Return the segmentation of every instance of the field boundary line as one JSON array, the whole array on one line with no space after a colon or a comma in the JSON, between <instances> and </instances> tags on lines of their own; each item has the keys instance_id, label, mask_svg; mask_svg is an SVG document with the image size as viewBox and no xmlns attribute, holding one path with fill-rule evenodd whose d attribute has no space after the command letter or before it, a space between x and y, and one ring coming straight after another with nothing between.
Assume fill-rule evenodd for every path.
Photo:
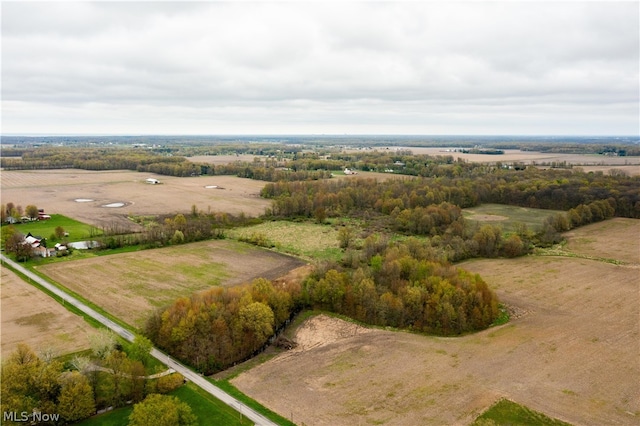
<instances>
[{"instance_id":1,"label":"field boundary line","mask_svg":"<svg viewBox=\"0 0 640 426\"><path fill-rule=\"evenodd\" d=\"M633 266L638 264L631 263L626 261L622 261L617 259L600 257L581 254L566 250L555 248L549 249L538 249L534 252L534 256L561 257L574 258L590 260L611 264L619 266Z\"/></svg>"}]
</instances>

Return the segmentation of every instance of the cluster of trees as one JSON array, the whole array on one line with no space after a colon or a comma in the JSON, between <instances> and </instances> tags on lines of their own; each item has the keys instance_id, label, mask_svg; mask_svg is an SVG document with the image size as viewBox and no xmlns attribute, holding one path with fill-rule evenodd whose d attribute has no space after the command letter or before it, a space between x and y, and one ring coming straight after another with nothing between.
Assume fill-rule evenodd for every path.
<instances>
[{"instance_id":1,"label":"cluster of trees","mask_svg":"<svg viewBox=\"0 0 640 426\"><path fill-rule=\"evenodd\" d=\"M110 249L134 245L140 245L148 247L159 247L198 241L214 238L223 238L222 223L230 223L235 219L232 215L222 214L199 214L196 210L196 214L188 215L178 214L172 217L168 216L157 217L153 220L145 224L144 228L141 232L133 233L127 228L115 223L103 228L103 236L96 238L102 248Z\"/></svg>"},{"instance_id":2,"label":"cluster of trees","mask_svg":"<svg viewBox=\"0 0 640 426\"><path fill-rule=\"evenodd\" d=\"M203 292L195 293L189 298L180 298L169 307L156 311L146 323L146 335L157 345L206 374L211 374L250 357L263 349L276 330L283 326L290 318L300 298L300 284L289 284L275 285L264 279L256 279L251 285L228 288L215 287Z\"/></svg>"},{"instance_id":3,"label":"cluster of trees","mask_svg":"<svg viewBox=\"0 0 640 426\"><path fill-rule=\"evenodd\" d=\"M348 257L349 268L320 267L303 284L303 299L306 305L346 315L369 324L407 328L418 331L442 335L453 335L486 328L495 321L499 314L497 298L480 276L434 260L437 256L428 243L414 239L401 243L389 244L385 241L374 238L366 243L363 250Z\"/></svg>"},{"instance_id":4,"label":"cluster of trees","mask_svg":"<svg viewBox=\"0 0 640 426\"><path fill-rule=\"evenodd\" d=\"M12 202L9 202L0 206L0 222L5 223L9 218L13 218L17 222L21 221L22 217L26 217L25 216L31 220L37 219L39 215L39 208L35 205L27 205L25 209L20 205L16 205Z\"/></svg>"},{"instance_id":5,"label":"cluster of trees","mask_svg":"<svg viewBox=\"0 0 640 426\"><path fill-rule=\"evenodd\" d=\"M575 208L569 210L567 214L568 225L563 224L563 230L581 226L600 221L613 217L615 214L615 210L610 202L603 200L597 200L586 205L582 203Z\"/></svg>"},{"instance_id":6,"label":"cluster of trees","mask_svg":"<svg viewBox=\"0 0 640 426\"><path fill-rule=\"evenodd\" d=\"M94 415L97 410L110 406L119 407L130 401L141 402L147 395L170 392L183 384L183 377L176 373L151 380L146 379L149 368L151 342L140 335L125 354L111 333L104 331L91 337L92 357L76 356L67 365L60 362L50 350L37 355L27 344L19 344L15 351L2 363L1 378L1 403L3 412L26 413L38 412L61 415L56 424L72 423ZM5 417L3 423L14 424ZM14 419L18 425L22 417Z\"/></svg>"}]
</instances>

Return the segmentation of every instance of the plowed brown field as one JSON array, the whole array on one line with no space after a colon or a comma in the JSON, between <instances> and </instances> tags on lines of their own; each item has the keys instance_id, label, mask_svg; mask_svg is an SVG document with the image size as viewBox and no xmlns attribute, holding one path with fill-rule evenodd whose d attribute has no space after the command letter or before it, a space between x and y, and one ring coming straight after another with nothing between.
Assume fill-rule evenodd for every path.
<instances>
[{"instance_id":1,"label":"plowed brown field","mask_svg":"<svg viewBox=\"0 0 640 426\"><path fill-rule=\"evenodd\" d=\"M80 317L71 313L57 302L36 288L25 282L12 272L4 267L0 267L1 277L1 349L3 358L15 349L18 343L26 343L36 351L51 348L59 355L76 352L88 348L89 344L88 336L94 332L93 328Z\"/></svg>"},{"instance_id":2,"label":"plowed brown field","mask_svg":"<svg viewBox=\"0 0 640 426\"><path fill-rule=\"evenodd\" d=\"M253 217L262 214L271 201L258 197L264 182L230 176L198 177L173 177L127 171L90 171L70 169L59 170L15 171L3 171L1 185L3 203L12 202L17 205L35 204L49 213L59 213L99 227L115 222L125 225L133 224L125 218L129 215L149 215L182 213L189 212L193 204L201 210L238 214L242 212ZM150 177L157 178L162 183L155 185L148 184L144 181ZM115 203L123 203L124 207L103 207Z\"/></svg>"},{"instance_id":3,"label":"plowed brown field","mask_svg":"<svg viewBox=\"0 0 640 426\"><path fill-rule=\"evenodd\" d=\"M385 424L392 425L444 425L467 424L499 398L506 397L537 411L573 424L590 425L618 424L637 425L640 421L640 270L637 255L640 251L640 221L617 219L572 231L569 247L577 253L584 249L597 258L625 260L622 266L599 260L570 257L531 256L515 259L476 260L463 263L462 267L481 274L497 292L501 299L519 314L507 324L459 338L440 338L358 327L340 320L323 316L308 320L296 332L300 346L238 376L233 382L239 389L298 424L323 425ZM579 242L596 234L593 241Z\"/></svg>"}]
</instances>

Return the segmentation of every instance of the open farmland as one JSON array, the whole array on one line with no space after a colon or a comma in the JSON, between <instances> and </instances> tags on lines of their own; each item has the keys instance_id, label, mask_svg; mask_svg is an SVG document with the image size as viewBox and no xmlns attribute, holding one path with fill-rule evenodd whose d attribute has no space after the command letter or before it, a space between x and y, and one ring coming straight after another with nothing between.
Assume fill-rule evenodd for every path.
<instances>
[{"instance_id":1,"label":"open farmland","mask_svg":"<svg viewBox=\"0 0 640 426\"><path fill-rule=\"evenodd\" d=\"M454 338L442 338L363 328L338 319L321 316L310 319L297 330L298 347L240 375L232 382L241 390L273 410L291 415L296 422L311 425L390 424L467 424L500 398L507 398L552 417L574 424L611 424L636 425L640 418L640 365L638 361L640 350L640 266L637 261L621 265L575 257L528 256L515 259L492 259L468 261L461 266L484 277L514 313L510 323L471 335ZM577 252L581 250L580 239L592 234L601 235L596 245L588 241L595 257L616 257L616 252L609 249L617 244L634 254L640 252L640 221L614 220L572 231L570 247ZM620 258L631 259L625 252Z\"/></svg>"},{"instance_id":2,"label":"open farmland","mask_svg":"<svg viewBox=\"0 0 640 426\"><path fill-rule=\"evenodd\" d=\"M614 218L607 221L588 225L568 232L564 234L567 240L566 250L581 255L614 259L632 264L636 264L640 263L640 248L639 244L640 234L640 221L635 219L621 218Z\"/></svg>"},{"instance_id":3,"label":"open farmland","mask_svg":"<svg viewBox=\"0 0 640 426\"><path fill-rule=\"evenodd\" d=\"M58 213L98 227L114 222L131 225L126 216L184 213L190 211L192 205L196 205L199 209L236 214L243 212L249 216L261 215L270 202L258 196L265 182L231 176L175 177L125 171L92 171L65 169L64 170L2 171L2 203L12 202L24 206L34 204L48 213ZM155 185L146 184L145 180L150 177L157 178L162 183Z\"/></svg>"},{"instance_id":4,"label":"open farmland","mask_svg":"<svg viewBox=\"0 0 640 426\"><path fill-rule=\"evenodd\" d=\"M15 349L18 343L26 343L35 350L53 348L55 353L61 355L80 351L89 348L89 341L88 336L93 333L93 328L80 317L70 312L49 296L19 278L15 273L4 267L0 267L1 277L1 328L2 332L1 347L2 357L6 356Z\"/></svg>"},{"instance_id":5,"label":"open farmland","mask_svg":"<svg viewBox=\"0 0 640 426\"><path fill-rule=\"evenodd\" d=\"M566 162L568 164L598 166L611 166L640 165L640 157L628 157L608 156L597 154L574 154L532 151L524 151L517 149L506 149L502 155L473 154L467 154L459 152L453 152L457 147L383 147L376 150L380 151L387 150L392 152L399 150L409 150L416 155L436 155L451 156L455 159L462 159L470 162L485 163L491 163L499 161L504 163L517 162L521 162L525 164L556 163Z\"/></svg>"},{"instance_id":6,"label":"open farmland","mask_svg":"<svg viewBox=\"0 0 640 426\"><path fill-rule=\"evenodd\" d=\"M105 256L39 266L38 270L129 324L141 327L153 309L171 303L178 297L188 297L194 292L218 285L229 286L245 283L259 277L275 279L305 264L299 260L242 243L222 240L193 243L171 247Z\"/></svg>"}]
</instances>

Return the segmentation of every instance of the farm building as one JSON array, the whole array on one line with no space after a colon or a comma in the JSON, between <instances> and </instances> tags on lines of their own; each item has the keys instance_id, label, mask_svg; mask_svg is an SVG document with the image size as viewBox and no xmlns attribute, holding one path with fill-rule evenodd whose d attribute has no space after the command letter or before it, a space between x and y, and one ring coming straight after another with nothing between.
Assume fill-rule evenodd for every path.
<instances>
[{"instance_id":1,"label":"farm building","mask_svg":"<svg viewBox=\"0 0 640 426\"><path fill-rule=\"evenodd\" d=\"M46 214L45 213L44 209L38 209L38 220L46 220L51 219L51 216Z\"/></svg>"},{"instance_id":2,"label":"farm building","mask_svg":"<svg viewBox=\"0 0 640 426\"><path fill-rule=\"evenodd\" d=\"M158 184L161 182L157 179L153 178L147 178L146 181L146 183L151 184Z\"/></svg>"},{"instance_id":3,"label":"farm building","mask_svg":"<svg viewBox=\"0 0 640 426\"><path fill-rule=\"evenodd\" d=\"M35 236L30 233L28 233L24 240L24 244L29 244L32 248L36 249L34 248L40 247L43 238L39 236Z\"/></svg>"}]
</instances>

